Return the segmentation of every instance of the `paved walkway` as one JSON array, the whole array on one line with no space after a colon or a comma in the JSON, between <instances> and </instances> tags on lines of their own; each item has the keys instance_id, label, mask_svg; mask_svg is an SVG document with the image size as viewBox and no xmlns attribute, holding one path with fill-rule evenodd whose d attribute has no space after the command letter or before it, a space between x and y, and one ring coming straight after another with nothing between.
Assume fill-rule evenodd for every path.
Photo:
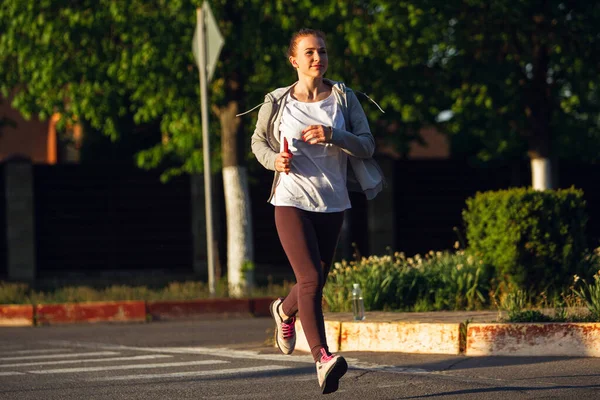
<instances>
[{"instance_id":1,"label":"paved walkway","mask_svg":"<svg viewBox=\"0 0 600 400\"><path fill-rule=\"evenodd\" d=\"M491 311L442 311L438 312L365 312L365 321L370 322L400 322L435 323L459 323L464 322L475 323L499 322L502 318L506 318L507 312ZM333 320L343 322L347 322L352 321L352 313L325 313L324 315L326 320Z\"/></svg>"},{"instance_id":2,"label":"paved walkway","mask_svg":"<svg viewBox=\"0 0 600 400\"><path fill-rule=\"evenodd\" d=\"M470 356L493 355L509 355L530 356L539 355L600 357L600 323L507 323L507 311L488 310L486 311L432 312L367 312L365 321L353 321L352 313L325 313L325 322L327 341L332 351L395 351L409 353L464 354ZM297 338L297 348L305 351L309 350L308 344L301 333ZM587 310L580 308L567 309L567 314L584 315ZM557 311L553 309L540 309L543 314L551 316ZM298 331L302 330L301 321L298 321Z\"/></svg>"},{"instance_id":3,"label":"paved walkway","mask_svg":"<svg viewBox=\"0 0 600 400\"><path fill-rule=\"evenodd\" d=\"M366 312L366 317L365 321L372 322L400 322L423 323L494 323L507 322L508 316L507 311L491 310L483 311L450 311L428 312L383 312L379 311L373 312ZM325 313L325 319L332 321L347 322L352 321L352 313ZM588 313L588 309L583 306L578 308L570 308L566 310L568 315L584 315ZM557 310L553 309L540 309L539 311L548 316L553 316Z\"/></svg>"}]
</instances>

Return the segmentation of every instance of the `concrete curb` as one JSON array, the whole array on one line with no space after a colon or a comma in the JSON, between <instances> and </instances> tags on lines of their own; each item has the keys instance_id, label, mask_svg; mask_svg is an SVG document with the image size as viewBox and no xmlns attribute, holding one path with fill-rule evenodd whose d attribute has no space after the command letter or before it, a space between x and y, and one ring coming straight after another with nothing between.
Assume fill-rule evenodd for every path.
<instances>
[{"instance_id":1,"label":"concrete curb","mask_svg":"<svg viewBox=\"0 0 600 400\"><path fill-rule=\"evenodd\" d=\"M146 303L147 314L153 319L160 320L211 317L219 316L227 318L233 316L252 315L256 317L269 316L269 306L274 298L247 298L245 299L204 299L185 301L154 301Z\"/></svg>"},{"instance_id":2,"label":"concrete curb","mask_svg":"<svg viewBox=\"0 0 600 400\"><path fill-rule=\"evenodd\" d=\"M220 315L225 317L233 315L241 315L249 313L249 299L234 300L216 299L209 299L207 300L179 301L156 301L147 303L147 313L154 319L159 320L178 319L195 318L203 316Z\"/></svg>"},{"instance_id":3,"label":"concrete curb","mask_svg":"<svg viewBox=\"0 0 600 400\"><path fill-rule=\"evenodd\" d=\"M146 320L146 311L145 302L141 301L128 301L124 302L98 302L57 304L39 305L35 306L35 312L36 324L41 325L47 325L71 323L86 322L92 323L97 322L142 322Z\"/></svg>"},{"instance_id":4,"label":"concrete curb","mask_svg":"<svg viewBox=\"0 0 600 400\"><path fill-rule=\"evenodd\" d=\"M270 305L275 298L265 297L261 298L250 298L250 312L253 316L258 317L265 317L270 316Z\"/></svg>"},{"instance_id":5,"label":"concrete curb","mask_svg":"<svg viewBox=\"0 0 600 400\"><path fill-rule=\"evenodd\" d=\"M600 323L487 323L468 324L466 339L466 348L465 355L470 356L563 356L586 357L600 357Z\"/></svg>"},{"instance_id":6,"label":"concrete curb","mask_svg":"<svg viewBox=\"0 0 600 400\"><path fill-rule=\"evenodd\" d=\"M460 353L460 343L461 323L422 323L400 322L342 322L341 327L340 348L344 351L400 352L426 354L451 354L456 355Z\"/></svg>"},{"instance_id":7,"label":"concrete curb","mask_svg":"<svg viewBox=\"0 0 600 400\"><path fill-rule=\"evenodd\" d=\"M329 349L332 352L336 352L340 351L340 336L342 323L340 321L336 321L326 320L325 322L326 338ZM304 331L300 320L297 318L295 328L296 326L296 345L295 349L301 351L306 352L310 352L310 348L306 339ZM277 345L275 341L275 348Z\"/></svg>"},{"instance_id":8,"label":"concrete curb","mask_svg":"<svg viewBox=\"0 0 600 400\"><path fill-rule=\"evenodd\" d=\"M463 354L467 356L547 356L600 357L600 323L469 323L465 330L464 323L450 322L432 322L390 321L388 316L384 321L349 321L342 316L342 320L328 318L325 322L327 339L331 351L369 351L432 354ZM156 320L240 315L269 316L269 306L273 298L254 298L250 299L206 299L190 301L157 301L153 302L135 301L75 303L39 305L0 305L0 326L5 327L104 322L145 322L150 317ZM297 320L297 350L309 352L301 321Z\"/></svg>"},{"instance_id":9,"label":"concrete curb","mask_svg":"<svg viewBox=\"0 0 600 400\"><path fill-rule=\"evenodd\" d=\"M344 351L397 352L427 354L460 354L461 346L462 323L433 323L389 322L349 322L326 320L325 323L327 342L331 352ZM297 336L296 349L300 351L310 352L300 320L297 320L296 325Z\"/></svg>"},{"instance_id":10,"label":"concrete curb","mask_svg":"<svg viewBox=\"0 0 600 400\"><path fill-rule=\"evenodd\" d=\"M331 351L363 351L432 354L444 354L472 356L558 356L581 357L600 357L600 323L471 323L466 326L462 323L379 322L363 322L327 320L325 322L328 343ZM297 332L296 350L310 352L300 320L296 322Z\"/></svg>"},{"instance_id":11,"label":"concrete curb","mask_svg":"<svg viewBox=\"0 0 600 400\"><path fill-rule=\"evenodd\" d=\"M0 326L23 326L105 322L145 322L150 318L160 320L223 316L224 317L248 315L259 317L270 315L269 306L273 298L249 298L244 299L204 299L188 301L154 301L150 302L138 301L92 302L34 305L0 305Z\"/></svg>"},{"instance_id":12,"label":"concrete curb","mask_svg":"<svg viewBox=\"0 0 600 400\"><path fill-rule=\"evenodd\" d=\"M0 305L0 326L34 326L34 307L31 305Z\"/></svg>"}]
</instances>

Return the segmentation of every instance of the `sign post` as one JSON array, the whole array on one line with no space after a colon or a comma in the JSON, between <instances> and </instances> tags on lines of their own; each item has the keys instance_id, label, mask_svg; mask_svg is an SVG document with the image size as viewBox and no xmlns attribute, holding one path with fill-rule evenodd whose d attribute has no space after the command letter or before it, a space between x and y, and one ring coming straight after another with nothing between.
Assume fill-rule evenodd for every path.
<instances>
[{"instance_id":1,"label":"sign post","mask_svg":"<svg viewBox=\"0 0 600 400\"><path fill-rule=\"evenodd\" d=\"M209 124L208 101L208 83L211 79L224 41L208 3L204 2L202 8L196 9L197 22L192 47L196 63L199 69L203 147L203 160L205 196L206 229L207 243L207 257L209 288L211 296L216 294L216 282L214 244L211 170L210 163Z\"/></svg>"}]
</instances>

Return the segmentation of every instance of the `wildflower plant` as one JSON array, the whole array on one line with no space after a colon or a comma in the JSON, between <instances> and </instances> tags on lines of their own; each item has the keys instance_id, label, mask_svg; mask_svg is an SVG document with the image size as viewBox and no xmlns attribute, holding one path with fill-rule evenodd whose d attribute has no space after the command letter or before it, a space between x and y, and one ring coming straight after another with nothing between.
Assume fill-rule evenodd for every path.
<instances>
[{"instance_id":1,"label":"wildflower plant","mask_svg":"<svg viewBox=\"0 0 600 400\"><path fill-rule=\"evenodd\" d=\"M575 282L581 280L581 287L573 289L575 294L588 308L591 318L595 320L600 320L600 269L593 277L593 282L588 284L584 279L579 279L575 275Z\"/></svg>"},{"instance_id":2,"label":"wildflower plant","mask_svg":"<svg viewBox=\"0 0 600 400\"><path fill-rule=\"evenodd\" d=\"M397 252L389 255L364 257L354 261L344 261L336 263L331 271L324 289L324 297L330 311L349 311L351 307L350 302L350 295L352 284L357 283L361 285L366 310L394 310L417 311L472 309L481 309L486 302L485 294L489 288L488 269L482 261L459 250L454 253L446 251L442 252L431 251L423 256L419 254L409 258L403 253Z\"/></svg>"}]
</instances>

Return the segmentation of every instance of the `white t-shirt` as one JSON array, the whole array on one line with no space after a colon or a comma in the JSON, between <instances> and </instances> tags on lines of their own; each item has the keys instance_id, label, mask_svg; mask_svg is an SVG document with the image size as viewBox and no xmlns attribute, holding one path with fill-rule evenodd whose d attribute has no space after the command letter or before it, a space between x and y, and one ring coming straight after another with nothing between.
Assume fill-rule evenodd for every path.
<instances>
[{"instance_id":1,"label":"white t-shirt","mask_svg":"<svg viewBox=\"0 0 600 400\"><path fill-rule=\"evenodd\" d=\"M346 184L347 154L338 147L329 143L310 144L303 141L302 136L302 130L311 125L318 125L331 126L341 129L345 129L344 118L333 94L321 101L308 103L297 101L288 94L285 108L282 115L280 126L280 151L283 151L283 138L287 138L289 151L293 154L290 174L280 173L280 178L275 190L271 203L276 206L292 206L303 210L321 212L336 212L345 210L351 207Z\"/></svg>"}]
</instances>

